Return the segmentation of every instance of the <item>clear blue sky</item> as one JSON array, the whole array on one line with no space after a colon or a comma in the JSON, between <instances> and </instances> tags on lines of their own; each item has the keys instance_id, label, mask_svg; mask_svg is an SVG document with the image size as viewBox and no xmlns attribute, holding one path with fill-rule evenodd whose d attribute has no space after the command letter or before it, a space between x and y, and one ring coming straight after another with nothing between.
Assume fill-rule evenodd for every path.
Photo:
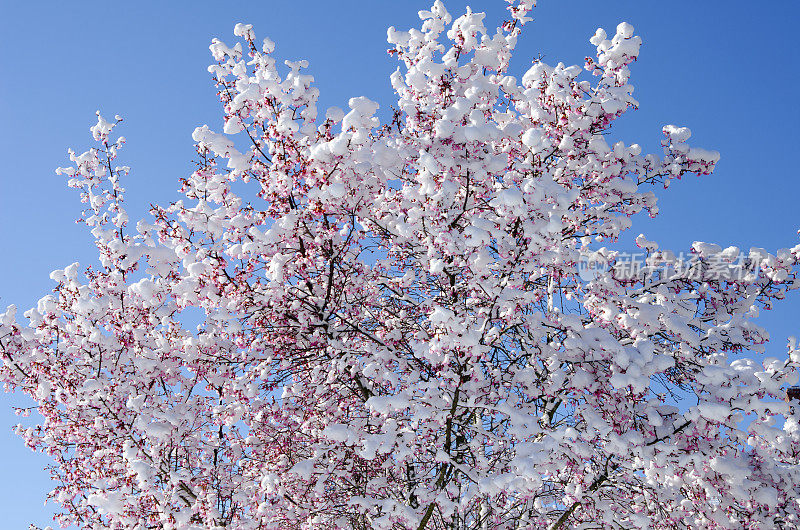
<instances>
[{"instance_id":1,"label":"clear blue sky","mask_svg":"<svg viewBox=\"0 0 800 530\"><path fill-rule=\"evenodd\" d=\"M252 23L258 35L276 40L279 59L307 59L322 95L321 106L346 106L348 97L364 95L381 103L383 111L395 102L387 78L396 65L386 54L386 26L417 27L416 10L428 8L429 1L253 1L27 2L8 0L3 4L0 97L0 306L14 303L24 310L53 288L48 273L75 261L94 263L92 239L73 221L80 208L76 195L53 170L67 163L66 148L88 148L95 110L126 118L120 132L129 139L122 162L133 167L126 197L132 220L143 216L150 202L166 203L177 198L177 179L192 172L192 130L201 124L221 129L221 114L206 67L212 61L207 47L213 36L230 43L235 22ZM797 244L799 180L794 158L800 150L796 29L800 18L800 2L695 1L541 0L515 54L512 72L520 76L540 53L548 63L580 64L594 50L587 40L599 26L611 33L621 20L632 23L645 42L631 78L642 108L619 121L611 134L627 143L639 142L648 152L658 151L662 125L671 123L692 128L694 144L723 153L715 175L676 182L660 198L661 215L654 221L637 219L632 234L642 233L677 251L686 249L696 240L772 250ZM3 528L26 528L27 522L48 525L52 510L41 505L50 483L42 469L47 459L29 452L10 431L16 419L10 412L11 396L0 396L0 508ZM773 335L772 351L783 356L786 336L800 332L800 302L792 299L761 319ZM491 24L501 19L504 3L500 0L472 1L474 11L487 10ZM461 15L466 1L444 2L452 14Z\"/></svg>"}]
</instances>

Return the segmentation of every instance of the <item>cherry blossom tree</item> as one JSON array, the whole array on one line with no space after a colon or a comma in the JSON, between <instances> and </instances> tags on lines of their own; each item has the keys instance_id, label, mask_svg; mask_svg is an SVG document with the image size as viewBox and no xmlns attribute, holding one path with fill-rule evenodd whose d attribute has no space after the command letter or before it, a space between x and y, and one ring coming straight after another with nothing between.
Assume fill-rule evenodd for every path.
<instances>
[{"instance_id":1,"label":"cherry blossom tree","mask_svg":"<svg viewBox=\"0 0 800 530\"><path fill-rule=\"evenodd\" d=\"M99 263L88 268L73 264L50 275L57 286L20 320L13 306L0 315L1 380L35 398L41 419L34 427L17 427L28 446L51 456L59 523L84 528L233 528L246 529L797 528L800 523L800 429L784 393L797 382L800 351L793 342L781 357L763 357L768 336L754 318L796 287L800 246L772 253L696 243L682 255L639 236L641 267L625 256L618 241L636 213L658 214L655 192L686 173L710 174L720 155L688 145L689 128L664 126L663 155L643 154L640 146L605 141L610 124L637 105L628 78L642 41L625 22L610 37L600 28L590 40L597 53L581 67L535 61L520 81L507 73L510 57L534 1L511 1L508 22L489 32L481 12L453 18L438 0L414 30L387 30L392 53L401 65L390 79L399 99L386 124L377 119L378 104L362 96L318 115L318 91L304 61L276 65L271 40L258 41L250 25L236 25L234 47L214 39L212 72L224 110L224 131L196 128L197 169L181 183L185 198L132 225L123 206L126 168L116 161L125 139L113 135L121 119L98 118L91 131L97 144L60 170L86 206L82 217L99 250Z\"/></svg>"}]
</instances>

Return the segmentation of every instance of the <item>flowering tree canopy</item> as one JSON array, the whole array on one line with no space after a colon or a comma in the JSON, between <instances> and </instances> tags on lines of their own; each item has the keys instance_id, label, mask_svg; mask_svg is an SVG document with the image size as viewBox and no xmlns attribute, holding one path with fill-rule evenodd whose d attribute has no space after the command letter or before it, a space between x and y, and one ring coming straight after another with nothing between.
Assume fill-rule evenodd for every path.
<instances>
[{"instance_id":1,"label":"flowering tree canopy","mask_svg":"<svg viewBox=\"0 0 800 530\"><path fill-rule=\"evenodd\" d=\"M683 253L671 252L640 236L641 266L597 242L615 243L639 211L657 215L656 190L687 173L710 174L720 155L686 144L691 132L685 127L664 126L663 155L642 154L640 145L608 144L603 134L617 118L637 105L628 77L642 42L626 22L610 37L600 28L590 40L597 54L582 67L536 61L520 80L508 74L509 59L534 0L511 1L508 22L489 32L481 12L453 18L437 0L416 30L387 30L392 53L401 64L390 80L400 100L387 124L376 118L378 104L364 97L352 98L347 112L334 108L321 115L305 60L276 66L271 40L257 41L252 26L237 24L235 46L214 39L212 72L225 112L224 132L196 128L197 168L181 185L186 198L166 207L153 206L151 217L132 226L122 205L127 168L115 164L124 139L111 136L120 120L99 118L91 130L97 145L59 169L87 206L81 218L96 241L100 264L85 269L73 264L50 275L58 285L19 321L13 306L0 315L1 380L35 398L41 422L17 430L30 447L51 455L59 522L84 528L247 529L796 528L800 523L800 429L784 393L798 380L799 349L757 362L769 335L753 319L797 286L799 247L770 253L697 242Z\"/></svg>"}]
</instances>

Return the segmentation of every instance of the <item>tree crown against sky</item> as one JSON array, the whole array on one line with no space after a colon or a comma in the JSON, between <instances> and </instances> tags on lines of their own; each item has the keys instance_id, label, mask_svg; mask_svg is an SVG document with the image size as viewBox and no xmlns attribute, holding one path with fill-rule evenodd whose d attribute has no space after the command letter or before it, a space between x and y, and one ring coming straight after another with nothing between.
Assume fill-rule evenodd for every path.
<instances>
[{"instance_id":1,"label":"tree crown against sky","mask_svg":"<svg viewBox=\"0 0 800 530\"><path fill-rule=\"evenodd\" d=\"M799 248L771 253L696 243L682 255L639 236L640 257L609 249L638 212L658 213L655 192L686 173L710 174L720 155L690 145L687 127L665 126L662 155L645 155L637 144L608 143L603 134L616 119L637 105L628 77L642 41L625 22L610 37L601 29L590 39L598 53L581 67L538 62L519 80L507 74L508 61L532 5L515 2L503 27L487 31L481 12L454 17L437 1L416 31L387 31L402 68L390 79L399 97L393 117L383 125L374 117L379 105L363 97L350 99L349 110L316 111L317 92L302 60L277 67L272 41L258 41L250 25L236 25L237 45L212 42L213 72L225 112L224 131L196 128L197 170L182 182L185 200L153 208L152 217L132 224L122 206L127 168L114 162L125 141L112 133L120 120L99 118L92 131L98 147L71 157L72 166L60 169L87 205L83 218L99 249L100 266L81 270L77 264L52 273L58 287L18 323L13 308L1 316L2 379L37 399L43 424L20 431L28 444L54 457L55 499L65 507L61 521L85 527L246 528L563 528L576 526L754 528L797 524L797 423L783 399L784 387L797 381L798 353L756 362L740 352L762 350L767 335L752 319L794 287Z\"/></svg>"}]
</instances>

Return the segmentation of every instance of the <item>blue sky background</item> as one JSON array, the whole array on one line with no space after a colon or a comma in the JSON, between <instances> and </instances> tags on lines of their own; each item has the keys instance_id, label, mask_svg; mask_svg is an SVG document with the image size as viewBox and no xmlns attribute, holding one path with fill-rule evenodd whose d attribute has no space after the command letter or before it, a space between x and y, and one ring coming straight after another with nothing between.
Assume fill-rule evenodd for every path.
<instances>
[{"instance_id":1,"label":"blue sky background","mask_svg":"<svg viewBox=\"0 0 800 530\"><path fill-rule=\"evenodd\" d=\"M126 119L119 131L129 140L120 162L132 166L126 202L132 219L142 218L151 202L167 203L177 198L178 178L191 174L193 151L191 132L202 123L221 131L221 112L206 67L212 62L208 48L212 36L232 43L235 22L253 23L258 36L275 40L279 59L307 59L321 93L321 108L346 105L349 97L364 95L381 103L383 113L395 102L388 79L396 64L386 53L386 28L391 25L403 30L419 25L416 11L430 6L429 1L258 1L25 2L8 0L3 3L0 108L0 306L15 303L24 311L52 289L49 272L73 262L95 263L92 239L74 220L81 207L76 193L53 170L68 163L66 149L86 150L91 140L88 129L98 108L109 117L119 113ZM793 35L800 20L800 2L696 1L542 0L516 51L511 73L520 76L540 53L548 63L580 64L594 49L587 41L599 26L611 33L621 20L632 23L645 42L631 79L642 107L616 123L611 138L640 143L647 152L658 152L662 126L669 123L692 128L694 145L721 151L722 159L714 176L685 178L660 194L661 215L655 220L637 218L631 235L641 232L669 248L686 251L694 240L772 250L797 244L799 179L795 157L800 153L797 44ZM10 430L16 420L9 407L20 399L9 395L0 397L0 509L4 528L27 528L27 523L48 524L53 509L41 505L50 485L42 469L48 459L31 453ZM793 298L760 319L773 335L772 352L783 356L787 336L800 332L800 302ZM500 0L472 1L473 10L489 12L487 28L502 19L504 3ZM444 2L454 17L463 13L466 1Z\"/></svg>"}]
</instances>

